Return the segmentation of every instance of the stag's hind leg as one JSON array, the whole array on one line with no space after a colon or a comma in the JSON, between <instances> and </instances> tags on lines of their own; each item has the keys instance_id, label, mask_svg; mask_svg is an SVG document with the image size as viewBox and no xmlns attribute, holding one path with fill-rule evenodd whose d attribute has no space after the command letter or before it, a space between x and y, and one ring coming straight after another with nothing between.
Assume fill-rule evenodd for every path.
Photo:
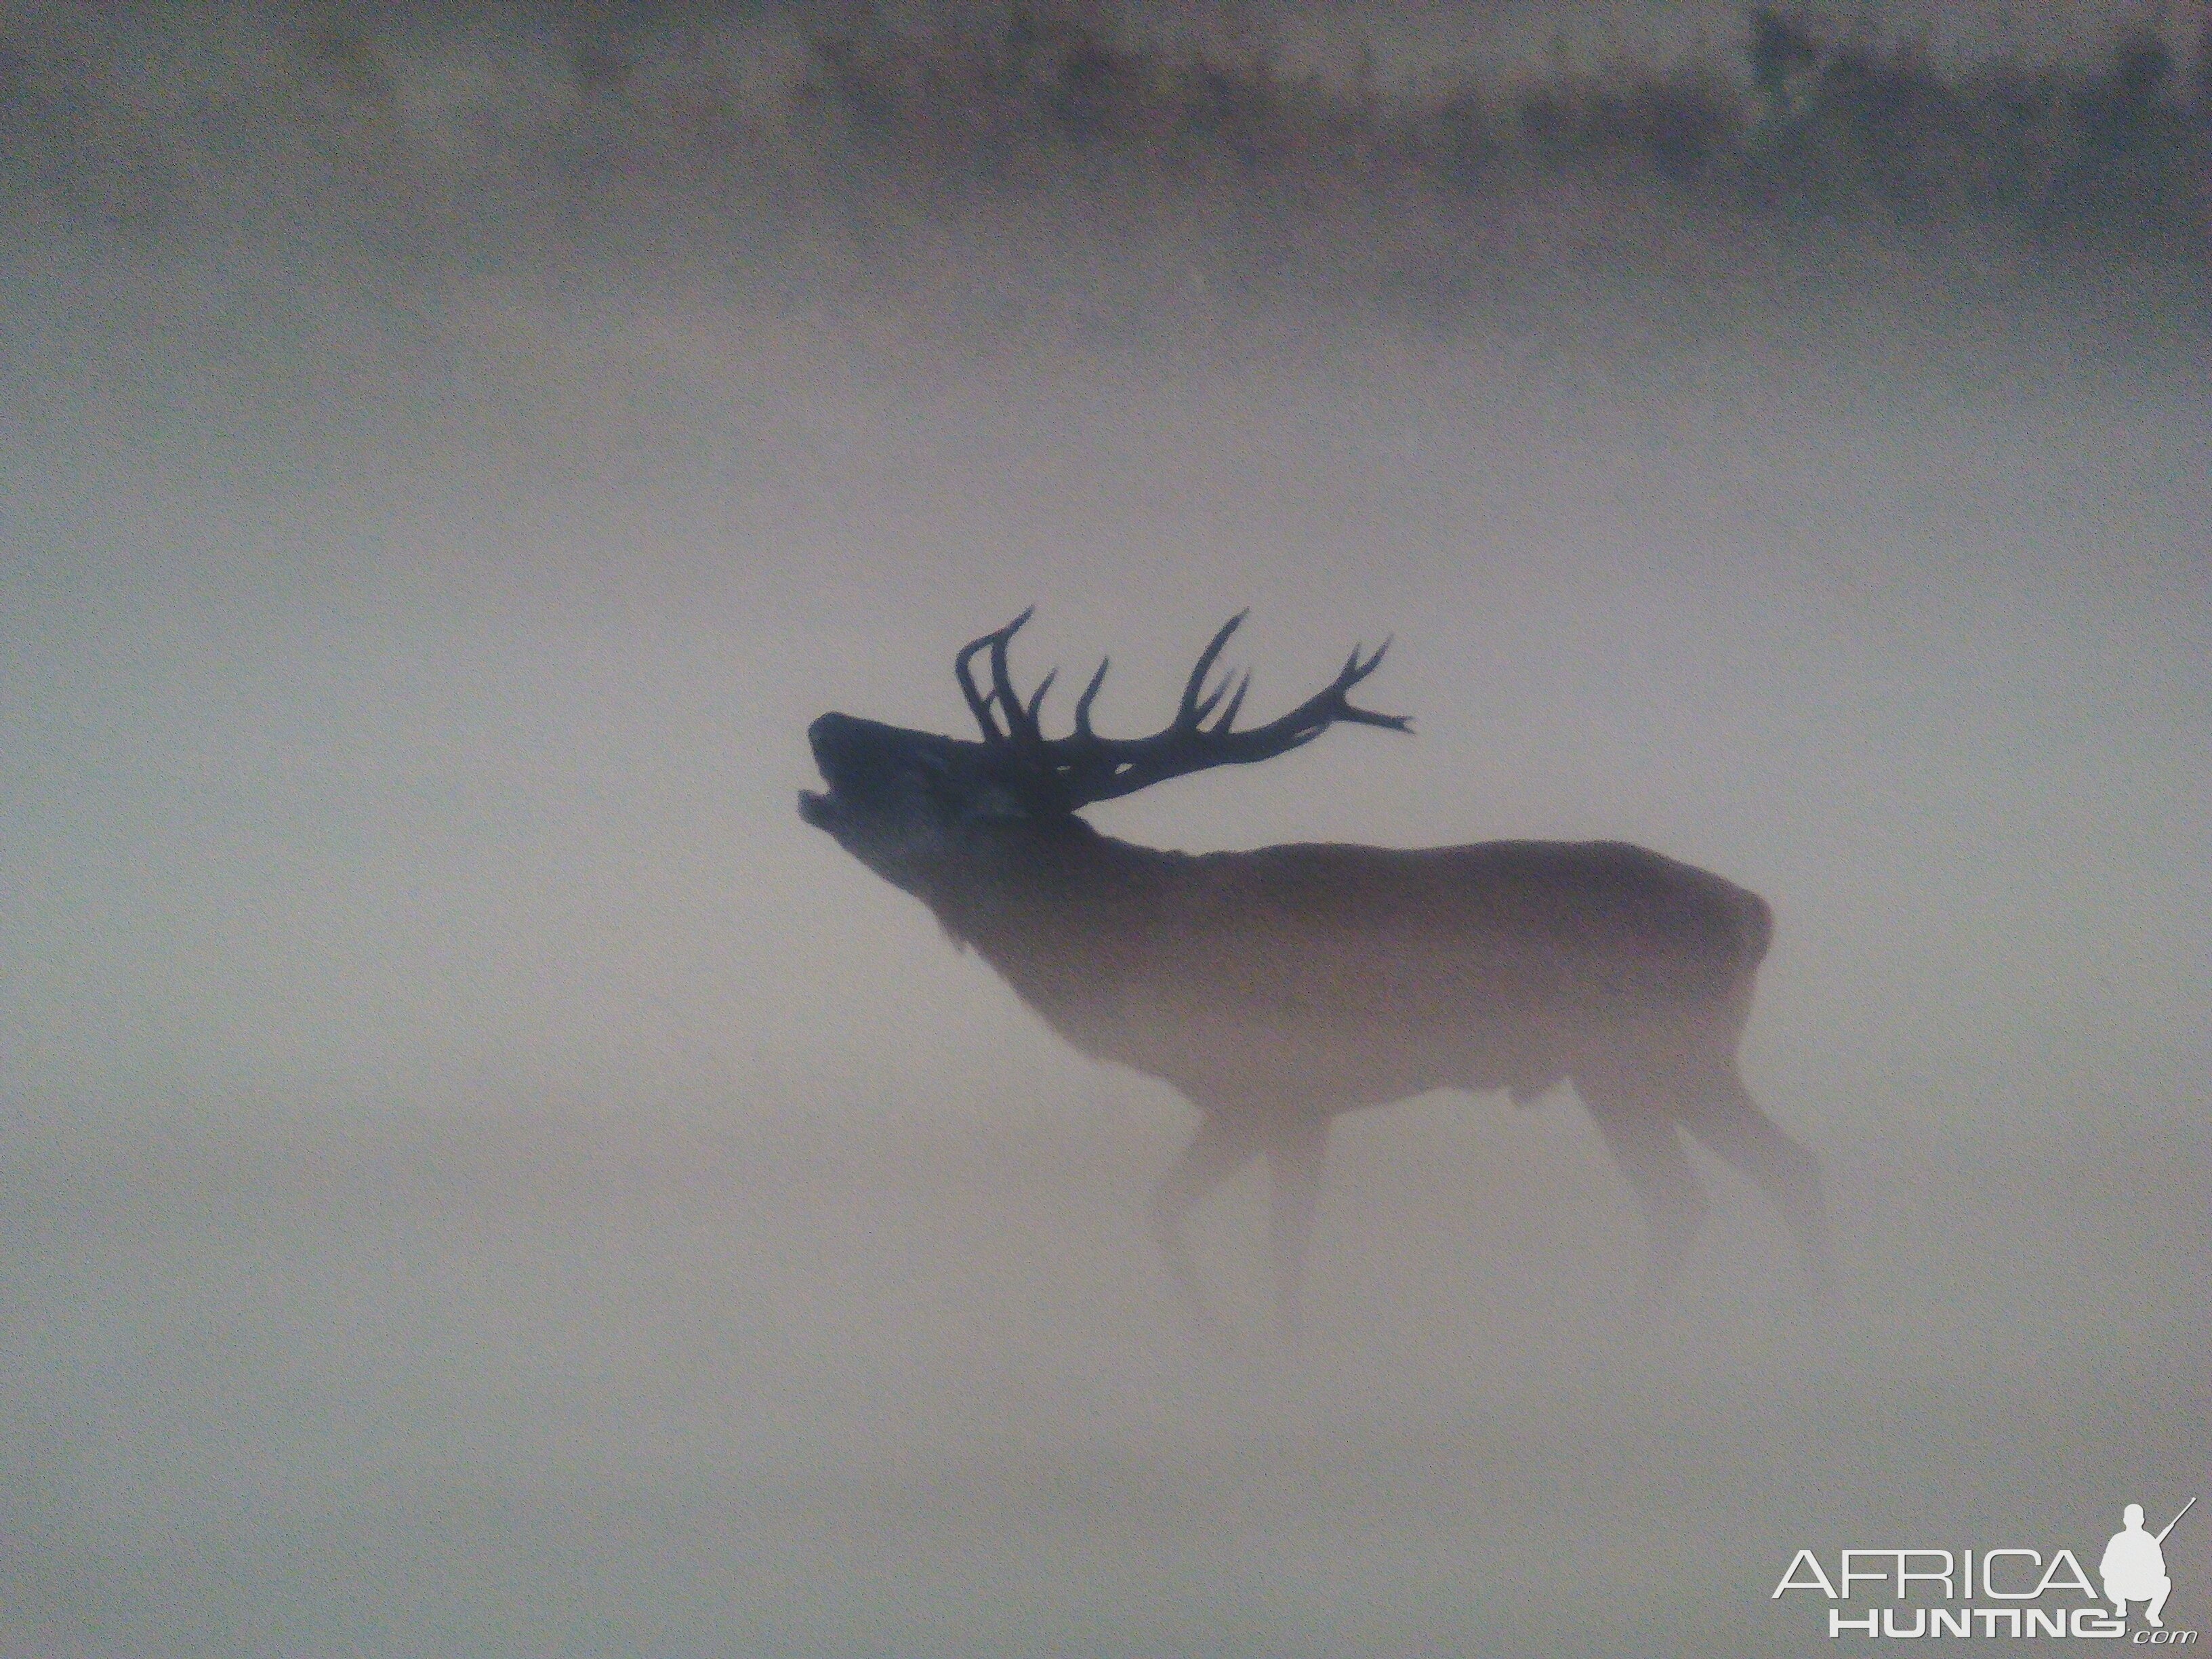
<instances>
[{"instance_id":1,"label":"stag's hind leg","mask_svg":"<svg viewBox=\"0 0 2212 1659\"><path fill-rule=\"evenodd\" d=\"M1574 1084L1613 1158L1632 1188L1645 1224L1650 1255L1642 1287L1646 1297L1656 1297L1680 1278L1690 1247L1704 1219L1708 1203L1689 1162L1672 1117L1672 1104L1648 1079L1607 1072L1575 1073Z\"/></svg>"},{"instance_id":2,"label":"stag's hind leg","mask_svg":"<svg viewBox=\"0 0 2212 1659\"><path fill-rule=\"evenodd\" d=\"M1834 1274L1830 1233L1818 1161L1812 1153L1768 1119L1749 1094L1732 1059L1704 1065L1679 1078L1672 1091L1682 1126L1717 1156L1750 1178L1772 1202L1794 1236L1815 1291L1824 1296L1833 1290Z\"/></svg>"}]
</instances>

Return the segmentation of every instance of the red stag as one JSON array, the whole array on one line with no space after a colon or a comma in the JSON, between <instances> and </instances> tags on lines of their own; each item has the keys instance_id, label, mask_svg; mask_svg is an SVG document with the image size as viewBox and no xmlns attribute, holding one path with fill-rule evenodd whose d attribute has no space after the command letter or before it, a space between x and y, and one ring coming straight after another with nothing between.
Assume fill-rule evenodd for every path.
<instances>
[{"instance_id":1,"label":"red stag","mask_svg":"<svg viewBox=\"0 0 2212 1659\"><path fill-rule=\"evenodd\" d=\"M1198 1109L1195 1137L1155 1193L1151 1220L1179 1292L1200 1307L1184 1226L1204 1194L1258 1153L1273 1166L1270 1267L1285 1328L1295 1331L1302 1261L1315 1212L1330 1116L1444 1088L1509 1091L1519 1101L1570 1079L1638 1200L1651 1241L1647 1287L1662 1288L1679 1273L1706 1206L1677 1130L1685 1130L1759 1184L1790 1225L1814 1283L1830 1279L1826 1229L1816 1160L1762 1113L1741 1081L1735 1054L1772 924L1762 898L1704 871L1622 842L1501 842L1419 850L1310 843L1194 855L1133 845L1097 832L1079 809L1210 767L1268 760L1343 722L1410 731L1410 720L1354 707L1347 696L1383 659L1354 651L1334 682L1285 714L1249 730L1234 729L1249 682L1206 684L1241 615L1221 628L1199 658L1169 726L1142 739L1101 737L1089 717L1108 665L1103 661L1077 702L1072 735L1047 738L1037 719L1053 673L1024 702L1012 686L1007 649L1027 612L959 652L955 670L983 738L969 741L826 713L808 733L827 791L801 793L799 811L875 872L925 902L951 937L977 950L1044 1020L1079 1050L1165 1080ZM992 689L980 690L970 665L987 652Z\"/></svg>"}]
</instances>

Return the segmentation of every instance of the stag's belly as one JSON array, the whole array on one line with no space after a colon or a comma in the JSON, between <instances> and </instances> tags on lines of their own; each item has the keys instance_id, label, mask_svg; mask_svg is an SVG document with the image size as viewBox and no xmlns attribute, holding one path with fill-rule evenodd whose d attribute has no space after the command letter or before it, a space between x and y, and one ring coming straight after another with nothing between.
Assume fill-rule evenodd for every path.
<instances>
[{"instance_id":1,"label":"stag's belly","mask_svg":"<svg viewBox=\"0 0 2212 1659\"><path fill-rule=\"evenodd\" d=\"M1199 1104L1234 1102L1310 1104L1331 1112L1387 1103L1437 1089L1510 1091L1525 1098L1571 1074L1594 1054L1644 1046L1652 1030L1680 1031L1685 1009L1656 1010L1642 997L1589 994L1587 988L1502 983L1445 998L1432 986L1395 998L1377 992L1332 1000L1289 987L1272 995L1176 997L1170 988L1139 982L1115 994L1041 1010L1060 1034L1089 1055L1165 1081Z\"/></svg>"}]
</instances>

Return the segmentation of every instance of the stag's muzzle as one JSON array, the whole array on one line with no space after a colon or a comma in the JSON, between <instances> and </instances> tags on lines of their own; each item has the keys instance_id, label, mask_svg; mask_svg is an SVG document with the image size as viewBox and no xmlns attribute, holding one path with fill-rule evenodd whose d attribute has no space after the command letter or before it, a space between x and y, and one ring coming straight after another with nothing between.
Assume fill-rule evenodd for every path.
<instances>
[{"instance_id":1,"label":"stag's muzzle","mask_svg":"<svg viewBox=\"0 0 2212 1659\"><path fill-rule=\"evenodd\" d=\"M878 811L898 792L900 778L915 772L928 757L916 751L952 746L951 740L832 711L819 717L809 726L808 738L817 768L828 787L824 792L800 791L799 814L806 823L828 830L859 814Z\"/></svg>"}]
</instances>

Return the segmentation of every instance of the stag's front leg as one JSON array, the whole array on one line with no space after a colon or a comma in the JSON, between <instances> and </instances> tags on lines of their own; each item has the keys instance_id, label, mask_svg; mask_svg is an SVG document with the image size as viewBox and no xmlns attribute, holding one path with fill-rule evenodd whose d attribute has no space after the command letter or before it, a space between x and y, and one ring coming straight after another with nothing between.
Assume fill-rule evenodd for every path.
<instances>
[{"instance_id":1,"label":"stag's front leg","mask_svg":"<svg viewBox=\"0 0 2212 1659\"><path fill-rule=\"evenodd\" d=\"M1181 1303L1194 1322L1204 1329L1211 1322L1199 1289L1185 1232L1188 1219L1203 1197L1234 1173L1260 1151L1267 1142L1250 1123L1228 1113L1202 1111L1195 1133L1176 1164L1155 1190L1150 1206L1151 1226Z\"/></svg>"}]
</instances>

